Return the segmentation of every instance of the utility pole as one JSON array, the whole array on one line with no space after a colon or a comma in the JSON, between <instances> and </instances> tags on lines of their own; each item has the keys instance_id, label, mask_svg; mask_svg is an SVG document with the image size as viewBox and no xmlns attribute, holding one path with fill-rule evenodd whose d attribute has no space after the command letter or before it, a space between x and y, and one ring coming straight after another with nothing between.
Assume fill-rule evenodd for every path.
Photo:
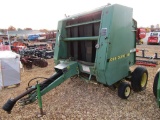
<instances>
[{"instance_id":1,"label":"utility pole","mask_svg":"<svg viewBox=\"0 0 160 120\"><path fill-rule=\"evenodd\" d=\"M8 42L9 42L10 49L11 51L11 44L8 31L7 29Z\"/></svg>"}]
</instances>

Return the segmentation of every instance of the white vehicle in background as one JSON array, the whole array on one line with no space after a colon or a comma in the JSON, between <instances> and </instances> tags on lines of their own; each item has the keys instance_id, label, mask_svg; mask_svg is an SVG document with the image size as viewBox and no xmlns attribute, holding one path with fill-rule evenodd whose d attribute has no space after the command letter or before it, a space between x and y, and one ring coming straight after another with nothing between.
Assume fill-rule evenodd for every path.
<instances>
[{"instance_id":1,"label":"white vehicle in background","mask_svg":"<svg viewBox=\"0 0 160 120\"><path fill-rule=\"evenodd\" d=\"M157 45L160 44L160 32L150 32L150 34L148 38L147 43L148 45L155 44Z\"/></svg>"}]
</instances>

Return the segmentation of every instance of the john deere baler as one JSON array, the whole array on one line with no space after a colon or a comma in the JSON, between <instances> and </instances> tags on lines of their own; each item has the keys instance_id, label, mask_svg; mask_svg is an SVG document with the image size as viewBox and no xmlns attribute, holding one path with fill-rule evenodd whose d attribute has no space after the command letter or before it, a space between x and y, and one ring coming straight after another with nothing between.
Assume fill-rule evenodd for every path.
<instances>
[{"instance_id":1,"label":"john deere baler","mask_svg":"<svg viewBox=\"0 0 160 120\"><path fill-rule=\"evenodd\" d=\"M146 88L148 77L148 73L146 69L142 67L138 67L132 72L129 67L135 64L136 55L135 57L136 45L136 41L137 23L132 17L133 9L122 5L115 4L113 5L108 5L89 12L87 12L69 17L59 21L58 24L55 48L54 55L55 69L56 73L52 76L39 84L40 88L41 95L43 95L51 90L69 78L75 76L77 76L89 81L94 80L107 86L111 86L118 87L118 96L124 99L128 98L131 92L131 88L136 92L144 90ZM16 102L20 99L23 104L33 103L37 98L36 85L30 87L27 91L14 99L10 99L3 107L4 111L10 112ZM24 99L22 98L27 95Z\"/></svg>"}]
</instances>

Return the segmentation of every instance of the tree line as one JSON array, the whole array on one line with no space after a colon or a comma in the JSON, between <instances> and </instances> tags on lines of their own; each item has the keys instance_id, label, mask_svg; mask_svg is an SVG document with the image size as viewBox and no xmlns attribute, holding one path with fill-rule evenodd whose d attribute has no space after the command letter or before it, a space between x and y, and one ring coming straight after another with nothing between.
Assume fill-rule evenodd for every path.
<instances>
[{"instance_id":1,"label":"tree line","mask_svg":"<svg viewBox=\"0 0 160 120\"><path fill-rule=\"evenodd\" d=\"M10 26L6 29L0 29L0 32L5 33L8 31L14 31L18 30L16 31L27 30L32 30L34 29L27 27L29 28L20 29L22 28L17 28L17 30L14 26ZM48 31L47 29L40 29L39 31L47 33L45 32L49 32Z\"/></svg>"}]
</instances>

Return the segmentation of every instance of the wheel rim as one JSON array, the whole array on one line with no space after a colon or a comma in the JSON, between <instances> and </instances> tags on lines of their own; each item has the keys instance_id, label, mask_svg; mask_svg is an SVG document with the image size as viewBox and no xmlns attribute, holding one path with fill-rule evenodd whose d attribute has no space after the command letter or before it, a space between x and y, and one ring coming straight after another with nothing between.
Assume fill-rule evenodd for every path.
<instances>
[{"instance_id":1,"label":"wheel rim","mask_svg":"<svg viewBox=\"0 0 160 120\"><path fill-rule=\"evenodd\" d=\"M125 95L126 97L129 96L131 90L129 86L127 87L126 87L125 91Z\"/></svg>"},{"instance_id":2,"label":"wheel rim","mask_svg":"<svg viewBox=\"0 0 160 120\"><path fill-rule=\"evenodd\" d=\"M145 87L147 80L147 74L145 72L142 76L141 85L141 87Z\"/></svg>"}]
</instances>

